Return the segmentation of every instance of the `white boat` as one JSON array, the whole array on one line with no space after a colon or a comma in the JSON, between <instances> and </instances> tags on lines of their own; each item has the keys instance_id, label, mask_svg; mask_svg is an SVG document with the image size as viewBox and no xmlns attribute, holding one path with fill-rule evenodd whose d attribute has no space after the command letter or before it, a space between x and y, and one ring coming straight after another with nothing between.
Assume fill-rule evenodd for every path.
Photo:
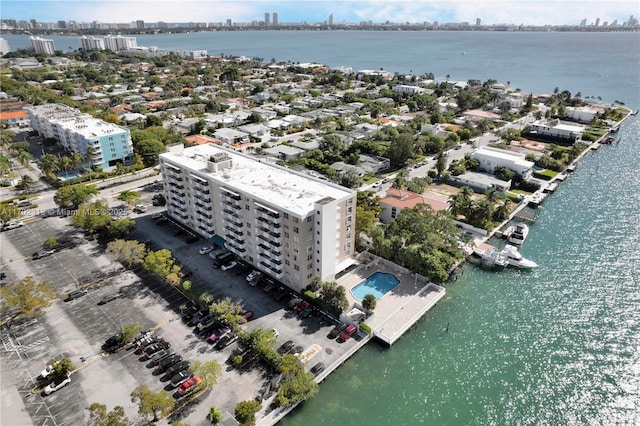
<instances>
[{"instance_id":1,"label":"white boat","mask_svg":"<svg viewBox=\"0 0 640 426\"><path fill-rule=\"evenodd\" d=\"M509 264L507 265L522 269L529 269L536 268L538 265L534 262L523 257L515 246L508 244L506 244L504 248L500 253L505 256Z\"/></svg>"},{"instance_id":2,"label":"white boat","mask_svg":"<svg viewBox=\"0 0 640 426\"><path fill-rule=\"evenodd\" d=\"M475 248L473 252L475 256L479 257L482 262L483 263L489 266L497 268L504 268L509 264L507 259L505 255L498 251L489 249L485 250L479 248Z\"/></svg>"},{"instance_id":3,"label":"white boat","mask_svg":"<svg viewBox=\"0 0 640 426\"><path fill-rule=\"evenodd\" d=\"M537 207L544 201L548 194L544 193L536 192L529 199L529 203L528 201L529 206L533 207Z\"/></svg>"},{"instance_id":4,"label":"white boat","mask_svg":"<svg viewBox=\"0 0 640 426\"><path fill-rule=\"evenodd\" d=\"M508 242L513 244L522 245L529 232L529 226L524 223L519 223L515 225L512 231L508 236Z\"/></svg>"}]
</instances>

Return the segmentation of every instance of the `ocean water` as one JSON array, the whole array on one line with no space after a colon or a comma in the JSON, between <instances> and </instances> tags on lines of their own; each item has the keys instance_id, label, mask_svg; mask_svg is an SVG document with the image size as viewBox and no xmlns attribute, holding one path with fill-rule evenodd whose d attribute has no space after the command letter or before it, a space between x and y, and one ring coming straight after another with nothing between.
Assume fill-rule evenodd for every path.
<instances>
[{"instance_id":1,"label":"ocean water","mask_svg":"<svg viewBox=\"0 0 640 426\"><path fill-rule=\"evenodd\" d=\"M391 349L372 343L355 355L321 385L319 395L299 407L281 425L344 425L628 425L640 424L640 179L640 119L636 116L625 122L619 133L620 142L587 154L574 173L546 200L521 252L541 266L530 273L508 270L497 273L466 265L459 271L457 280L446 285L448 295ZM163 49L207 49L212 55L221 53L297 62L312 62L404 73L432 72L439 78L509 81L526 92L551 93L555 87L612 102L617 99L636 111L640 106L640 33L487 33L423 32L243 32L148 36L138 37L138 45L155 45ZM4 36L14 48L29 45L26 37ZM77 38L54 38L58 46L78 47Z\"/></svg>"}]
</instances>

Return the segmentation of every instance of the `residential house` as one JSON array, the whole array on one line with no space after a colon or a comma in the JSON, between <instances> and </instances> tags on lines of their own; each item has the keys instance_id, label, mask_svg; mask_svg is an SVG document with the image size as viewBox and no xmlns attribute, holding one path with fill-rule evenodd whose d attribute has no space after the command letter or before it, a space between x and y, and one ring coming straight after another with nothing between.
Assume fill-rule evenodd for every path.
<instances>
[{"instance_id":1,"label":"residential house","mask_svg":"<svg viewBox=\"0 0 640 426\"><path fill-rule=\"evenodd\" d=\"M479 147L471 154L471 158L477 160L480 165L480 169L488 173L494 174L496 168L500 168L504 167L509 169L520 175L525 179L530 178L534 164L533 162L525 160L525 155L521 153L488 147Z\"/></svg>"},{"instance_id":2,"label":"residential house","mask_svg":"<svg viewBox=\"0 0 640 426\"><path fill-rule=\"evenodd\" d=\"M379 204L382 209L380 213L380 221L385 224L393 221L403 208L413 209L419 204L424 204L428 205L435 211L447 210L449 207L446 197L429 192L423 194L419 194L409 191L393 188L387 190L385 197L379 200Z\"/></svg>"}]
</instances>

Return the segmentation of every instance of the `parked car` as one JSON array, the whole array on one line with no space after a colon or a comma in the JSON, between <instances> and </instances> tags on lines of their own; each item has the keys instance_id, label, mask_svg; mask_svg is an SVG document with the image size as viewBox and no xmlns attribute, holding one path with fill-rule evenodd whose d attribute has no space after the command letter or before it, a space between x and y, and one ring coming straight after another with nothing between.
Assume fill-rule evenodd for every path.
<instances>
[{"instance_id":1,"label":"parked car","mask_svg":"<svg viewBox=\"0 0 640 426\"><path fill-rule=\"evenodd\" d=\"M201 311L198 311L187 321L187 325L191 326L195 326L200 322L202 318L206 316L206 314Z\"/></svg>"},{"instance_id":2,"label":"parked car","mask_svg":"<svg viewBox=\"0 0 640 426\"><path fill-rule=\"evenodd\" d=\"M120 297L121 295L121 293L111 293L111 294L104 296L98 303L98 305L103 305L112 301Z\"/></svg>"},{"instance_id":3,"label":"parked car","mask_svg":"<svg viewBox=\"0 0 640 426\"><path fill-rule=\"evenodd\" d=\"M272 328L274 329L271 329L271 333L275 339L276 338L279 337L279 333L277 329L276 328Z\"/></svg>"},{"instance_id":4,"label":"parked car","mask_svg":"<svg viewBox=\"0 0 640 426\"><path fill-rule=\"evenodd\" d=\"M295 306L295 310L298 314L299 313L303 311L311 306L309 302L305 301L301 301Z\"/></svg>"},{"instance_id":5,"label":"parked car","mask_svg":"<svg viewBox=\"0 0 640 426\"><path fill-rule=\"evenodd\" d=\"M152 365L158 365L161 361L170 356L175 354L175 352L168 348L157 352L152 356L150 361Z\"/></svg>"},{"instance_id":6,"label":"parked car","mask_svg":"<svg viewBox=\"0 0 640 426\"><path fill-rule=\"evenodd\" d=\"M147 211L147 206L143 204L138 204L133 208L134 212L141 213L143 213Z\"/></svg>"},{"instance_id":7,"label":"parked car","mask_svg":"<svg viewBox=\"0 0 640 426\"><path fill-rule=\"evenodd\" d=\"M204 246L199 250L199 254L202 255L204 255L210 253L213 249L213 247L211 246Z\"/></svg>"},{"instance_id":8,"label":"parked car","mask_svg":"<svg viewBox=\"0 0 640 426\"><path fill-rule=\"evenodd\" d=\"M55 380L47 386L44 390L44 394L49 395L65 386L71 382L70 376L66 376Z\"/></svg>"},{"instance_id":9,"label":"parked car","mask_svg":"<svg viewBox=\"0 0 640 426\"><path fill-rule=\"evenodd\" d=\"M19 228L25 225L24 222L20 221L10 221L2 227L2 230L10 230L14 229Z\"/></svg>"},{"instance_id":10,"label":"parked car","mask_svg":"<svg viewBox=\"0 0 640 426\"><path fill-rule=\"evenodd\" d=\"M295 344L292 340L288 340L279 347L277 351L280 355L284 355L288 353L294 348Z\"/></svg>"},{"instance_id":11,"label":"parked car","mask_svg":"<svg viewBox=\"0 0 640 426\"><path fill-rule=\"evenodd\" d=\"M157 212L159 213L155 213L151 215L151 219L155 220L159 219L163 217L163 213Z\"/></svg>"},{"instance_id":12,"label":"parked car","mask_svg":"<svg viewBox=\"0 0 640 426\"><path fill-rule=\"evenodd\" d=\"M191 244L197 242L199 239L199 237L195 235L191 234L184 240L189 244Z\"/></svg>"},{"instance_id":13,"label":"parked car","mask_svg":"<svg viewBox=\"0 0 640 426\"><path fill-rule=\"evenodd\" d=\"M313 366L310 370L311 373L315 376L316 376L323 371L324 371L325 367L324 363L320 362L319 362Z\"/></svg>"},{"instance_id":14,"label":"parked car","mask_svg":"<svg viewBox=\"0 0 640 426\"><path fill-rule=\"evenodd\" d=\"M191 372L188 370L182 370L177 373L173 376L171 377L170 381L173 387L177 386L181 384L192 376Z\"/></svg>"},{"instance_id":15,"label":"parked car","mask_svg":"<svg viewBox=\"0 0 640 426\"><path fill-rule=\"evenodd\" d=\"M257 282L258 278L263 274L260 272L255 270L246 276L246 281L251 283L256 282Z\"/></svg>"},{"instance_id":16,"label":"parked car","mask_svg":"<svg viewBox=\"0 0 640 426\"><path fill-rule=\"evenodd\" d=\"M254 315L254 312L250 310L247 310L241 313L241 314L247 322L253 319Z\"/></svg>"},{"instance_id":17,"label":"parked car","mask_svg":"<svg viewBox=\"0 0 640 426\"><path fill-rule=\"evenodd\" d=\"M340 333L339 337L340 339L345 341L349 339L355 333L357 329L355 325L349 325L345 330Z\"/></svg>"},{"instance_id":18,"label":"parked car","mask_svg":"<svg viewBox=\"0 0 640 426\"><path fill-rule=\"evenodd\" d=\"M173 354L175 355L170 355L170 356L161 360L155 368L156 371L162 372L176 364L182 361L182 356L178 354Z\"/></svg>"},{"instance_id":19,"label":"parked car","mask_svg":"<svg viewBox=\"0 0 640 426\"><path fill-rule=\"evenodd\" d=\"M32 255L32 259L35 260L50 256L51 255L55 253L55 250L42 250L37 252Z\"/></svg>"},{"instance_id":20,"label":"parked car","mask_svg":"<svg viewBox=\"0 0 640 426\"><path fill-rule=\"evenodd\" d=\"M225 326L218 329L214 330L212 334L208 337L207 341L212 344L222 337L227 334L231 331L230 327L226 326Z\"/></svg>"},{"instance_id":21,"label":"parked car","mask_svg":"<svg viewBox=\"0 0 640 426\"><path fill-rule=\"evenodd\" d=\"M230 332L222 337L221 336L216 345L217 348L221 349L225 348L230 345L237 340L238 340L238 335L232 332Z\"/></svg>"},{"instance_id":22,"label":"parked car","mask_svg":"<svg viewBox=\"0 0 640 426\"><path fill-rule=\"evenodd\" d=\"M238 265L237 261L232 261L224 265L222 265L221 270L223 271L227 271L231 269L232 269Z\"/></svg>"},{"instance_id":23,"label":"parked car","mask_svg":"<svg viewBox=\"0 0 640 426\"><path fill-rule=\"evenodd\" d=\"M112 353L117 351L122 345L117 335L116 335L109 337L101 347L105 352L107 352Z\"/></svg>"},{"instance_id":24,"label":"parked car","mask_svg":"<svg viewBox=\"0 0 640 426\"><path fill-rule=\"evenodd\" d=\"M202 331L207 329L211 327L215 324L215 320L213 317L208 315L203 318L202 319L197 325L196 327L198 331Z\"/></svg>"},{"instance_id":25,"label":"parked car","mask_svg":"<svg viewBox=\"0 0 640 426\"><path fill-rule=\"evenodd\" d=\"M197 388L197 386L201 383L202 379L198 376L193 376L185 381L179 386L178 391L179 394L183 395Z\"/></svg>"},{"instance_id":26,"label":"parked car","mask_svg":"<svg viewBox=\"0 0 640 426\"><path fill-rule=\"evenodd\" d=\"M146 347L155 343L159 341L161 339L157 336L153 335L149 335L133 343L136 349L136 352L142 353L145 349Z\"/></svg>"},{"instance_id":27,"label":"parked car","mask_svg":"<svg viewBox=\"0 0 640 426\"><path fill-rule=\"evenodd\" d=\"M49 364L42 370L39 376L39 378L44 379L51 375L55 370L53 366L54 365Z\"/></svg>"},{"instance_id":28,"label":"parked car","mask_svg":"<svg viewBox=\"0 0 640 426\"><path fill-rule=\"evenodd\" d=\"M303 319L305 319L307 318L313 313L314 309L313 307L308 307L299 313L299 317Z\"/></svg>"},{"instance_id":29,"label":"parked car","mask_svg":"<svg viewBox=\"0 0 640 426\"><path fill-rule=\"evenodd\" d=\"M275 283L270 283L266 285L263 290L265 293L269 293L270 292L277 287Z\"/></svg>"},{"instance_id":30,"label":"parked car","mask_svg":"<svg viewBox=\"0 0 640 426\"><path fill-rule=\"evenodd\" d=\"M340 333L344 331L347 327L349 325L342 323L336 325L329 333L327 336L329 339L334 339L338 337Z\"/></svg>"},{"instance_id":31,"label":"parked car","mask_svg":"<svg viewBox=\"0 0 640 426\"><path fill-rule=\"evenodd\" d=\"M169 221L167 217L163 216L160 217L154 220L155 224L158 225L166 223Z\"/></svg>"},{"instance_id":32,"label":"parked car","mask_svg":"<svg viewBox=\"0 0 640 426\"><path fill-rule=\"evenodd\" d=\"M228 252L221 256L217 256L214 260L212 264L214 268L219 268L233 260L234 260L234 254L230 252Z\"/></svg>"},{"instance_id":33,"label":"parked car","mask_svg":"<svg viewBox=\"0 0 640 426\"><path fill-rule=\"evenodd\" d=\"M185 309L181 312L181 316L183 320L184 321L188 321L199 311L198 307L194 306L190 306Z\"/></svg>"},{"instance_id":34,"label":"parked car","mask_svg":"<svg viewBox=\"0 0 640 426\"><path fill-rule=\"evenodd\" d=\"M174 236L178 236L183 234L187 232L182 228L179 227L175 229L173 233Z\"/></svg>"},{"instance_id":35,"label":"parked car","mask_svg":"<svg viewBox=\"0 0 640 426\"><path fill-rule=\"evenodd\" d=\"M80 290L75 290L68 294L67 298L63 301L68 302L69 302L79 298L87 294L89 292L85 289L78 289Z\"/></svg>"},{"instance_id":36,"label":"parked car","mask_svg":"<svg viewBox=\"0 0 640 426\"><path fill-rule=\"evenodd\" d=\"M171 377L172 377L179 372L185 370L189 368L191 364L189 361L184 360L177 363L170 367L169 368L166 372L166 376Z\"/></svg>"},{"instance_id":37,"label":"parked car","mask_svg":"<svg viewBox=\"0 0 640 426\"><path fill-rule=\"evenodd\" d=\"M163 340L162 340L147 346L147 347L144 348L143 353L149 358L159 351L167 349L171 347L170 343Z\"/></svg>"}]
</instances>

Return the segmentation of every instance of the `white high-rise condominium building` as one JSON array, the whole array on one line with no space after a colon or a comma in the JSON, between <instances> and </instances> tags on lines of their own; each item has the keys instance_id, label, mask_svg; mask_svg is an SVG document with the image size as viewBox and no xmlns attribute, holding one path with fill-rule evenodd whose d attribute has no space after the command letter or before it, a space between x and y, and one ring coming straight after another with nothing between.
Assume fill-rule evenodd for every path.
<instances>
[{"instance_id":1,"label":"white high-rise condominium building","mask_svg":"<svg viewBox=\"0 0 640 426\"><path fill-rule=\"evenodd\" d=\"M36 54L44 54L55 55L55 47L53 39L44 39L39 37L31 36L30 39L30 43Z\"/></svg>"},{"instance_id":2,"label":"white high-rise condominium building","mask_svg":"<svg viewBox=\"0 0 640 426\"><path fill-rule=\"evenodd\" d=\"M0 37L0 55L4 55L10 52L11 50L8 41Z\"/></svg>"},{"instance_id":3,"label":"white high-rise condominium building","mask_svg":"<svg viewBox=\"0 0 640 426\"><path fill-rule=\"evenodd\" d=\"M302 291L318 275L323 281L335 279L336 274L354 263L356 195L355 191L302 174L289 169L260 161L252 157L210 144L186 148L181 144L167 146L168 152L160 155L167 212L175 219L218 244L223 244L240 259L297 291Z\"/></svg>"},{"instance_id":4,"label":"white high-rise condominium building","mask_svg":"<svg viewBox=\"0 0 640 426\"><path fill-rule=\"evenodd\" d=\"M114 51L134 49L137 48L137 39L134 37L127 37L119 35L115 36L107 35L104 40L107 49Z\"/></svg>"},{"instance_id":5,"label":"white high-rise condominium building","mask_svg":"<svg viewBox=\"0 0 640 426\"><path fill-rule=\"evenodd\" d=\"M80 37L81 47L84 51L103 50L105 49L105 45L103 39L92 36L84 36L84 35Z\"/></svg>"}]
</instances>

